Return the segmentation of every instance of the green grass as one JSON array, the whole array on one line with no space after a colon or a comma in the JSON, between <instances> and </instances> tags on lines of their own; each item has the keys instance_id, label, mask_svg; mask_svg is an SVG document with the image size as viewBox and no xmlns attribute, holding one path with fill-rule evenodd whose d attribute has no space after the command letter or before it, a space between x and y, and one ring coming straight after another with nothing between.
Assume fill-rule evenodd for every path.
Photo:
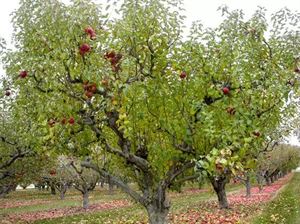
<instances>
[{"instance_id":1,"label":"green grass","mask_svg":"<svg viewBox=\"0 0 300 224\"><path fill-rule=\"evenodd\" d=\"M267 205L260 216L254 219L253 224L300 224L300 213L299 215L300 209L300 173L295 173L292 180L288 184L283 190L283 191L278 194L276 198Z\"/></svg>"},{"instance_id":2,"label":"green grass","mask_svg":"<svg viewBox=\"0 0 300 224\"><path fill-rule=\"evenodd\" d=\"M147 217L146 212L144 208L136 204L132 206L104 211L94 212L96 213L81 214L48 220L40 220L33 223L38 224L66 224L85 223L92 224L107 223L112 224L123 223L129 224L138 223L138 221L142 223L146 223ZM195 194L184 194L176 196L171 198L172 207L171 208L171 212L184 211L197 207L201 201L216 199L215 194L209 191L210 192L203 192ZM240 185L234 185L229 187L228 188L228 192L238 191L243 187Z\"/></svg>"},{"instance_id":3,"label":"green grass","mask_svg":"<svg viewBox=\"0 0 300 224\"><path fill-rule=\"evenodd\" d=\"M82 200L81 196L77 191L72 190L67 193L65 200L60 200L58 195L52 196L49 192L33 190L29 190L25 191L18 191L11 194L5 199L0 199L0 204L3 202L18 202L39 201L42 203L9 208L4 208L0 209L0 224L2 219L4 220L5 216L11 214L17 214L41 211L45 211L53 209L73 207L74 206L81 206ZM128 223L126 224L137 223L137 220L146 221L147 217L145 209L138 205L133 203L133 204L127 207L123 207L116 209L104 210L91 213L80 214L59 218L35 221L35 223L43 223L47 224L62 223L68 224L83 223ZM171 195L171 204L172 202L171 212L185 211L198 206L200 201L216 199L214 192L210 190L209 191L197 193L190 192L181 194ZM98 189L90 193L90 204L96 203L107 202L114 200L125 199L131 199L126 195L119 190L115 190L114 195L109 195L107 190ZM242 189L242 185L228 185L228 193ZM210 185L205 185L205 189L211 189ZM196 186L187 186L187 188L194 187ZM25 223L21 221L18 223Z\"/></svg>"}]
</instances>

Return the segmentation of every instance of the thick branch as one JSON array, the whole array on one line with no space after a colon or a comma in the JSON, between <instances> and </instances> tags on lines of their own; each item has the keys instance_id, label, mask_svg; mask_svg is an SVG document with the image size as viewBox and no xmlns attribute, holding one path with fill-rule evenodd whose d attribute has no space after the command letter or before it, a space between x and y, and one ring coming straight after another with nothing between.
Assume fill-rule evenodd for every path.
<instances>
[{"instance_id":1,"label":"thick branch","mask_svg":"<svg viewBox=\"0 0 300 224\"><path fill-rule=\"evenodd\" d=\"M105 178L110 178L110 179L113 183L114 184L118 186L125 192L131 196L134 200L141 203L141 204L145 204L145 199L138 193L131 188L121 180L118 178L112 175L108 172L105 170L100 168L96 165L88 161L85 161L81 163L82 166L88 168L92 169L99 173L100 175L101 176Z\"/></svg>"}]
</instances>

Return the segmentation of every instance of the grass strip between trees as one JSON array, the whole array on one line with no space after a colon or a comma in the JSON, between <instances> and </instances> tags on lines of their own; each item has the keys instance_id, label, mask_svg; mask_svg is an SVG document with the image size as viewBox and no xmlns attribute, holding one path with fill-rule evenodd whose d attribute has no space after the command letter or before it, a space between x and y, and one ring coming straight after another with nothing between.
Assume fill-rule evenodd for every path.
<instances>
[{"instance_id":1,"label":"grass strip between trees","mask_svg":"<svg viewBox=\"0 0 300 224\"><path fill-rule=\"evenodd\" d=\"M296 224L300 223L300 187L299 189L300 181L300 173L295 173L292 179L283 190L283 191L278 194L275 199L268 204L265 208L260 216L254 219L253 224Z\"/></svg>"}]
</instances>

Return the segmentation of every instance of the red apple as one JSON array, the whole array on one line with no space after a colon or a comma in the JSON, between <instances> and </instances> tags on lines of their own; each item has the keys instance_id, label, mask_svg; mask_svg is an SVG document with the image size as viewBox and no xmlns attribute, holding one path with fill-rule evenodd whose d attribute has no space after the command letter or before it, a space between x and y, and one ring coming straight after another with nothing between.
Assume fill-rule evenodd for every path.
<instances>
[{"instance_id":1,"label":"red apple","mask_svg":"<svg viewBox=\"0 0 300 224\"><path fill-rule=\"evenodd\" d=\"M88 27L86 28L84 29L86 30L84 30L86 34L90 36L90 39L95 39L96 38L96 34L94 30L92 29L94 28Z\"/></svg>"},{"instance_id":2,"label":"red apple","mask_svg":"<svg viewBox=\"0 0 300 224\"><path fill-rule=\"evenodd\" d=\"M184 71L183 70L180 74L180 78L183 79L185 79L187 77L187 73Z\"/></svg>"},{"instance_id":3,"label":"red apple","mask_svg":"<svg viewBox=\"0 0 300 224\"><path fill-rule=\"evenodd\" d=\"M228 95L230 93L230 89L227 87L223 87L223 89L222 90L224 95Z\"/></svg>"},{"instance_id":4,"label":"red apple","mask_svg":"<svg viewBox=\"0 0 300 224\"><path fill-rule=\"evenodd\" d=\"M92 98L93 96L93 92L87 91L86 90L85 94L88 98Z\"/></svg>"},{"instance_id":5,"label":"red apple","mask_svg":"<svg viewBox=\"0 0 300 224\"><path fill-rule=\"evenodd\" d=\"M97 87L95 83L92 83L89 87L89 91L93 93L95 93L97 91Z\"/></svg>"},{"instance_id":6,"label":"red apple","mask_svg":"<svg viewBox=\"0 0 300 224\"><path fill-rule=\"evenodd\" d=\"M69 124L73 125L75 123L75 119L72 117L70 117L68 123L69 121Z\"/></svg>"},{"instance_id":7,"label":"red apple","mask_svg":"<svg viewBox=\"0 0 300 224\"><path fill-rule=\"evenodd\" d=\"M90 52L91 48L87 43L85 43L81 45L79 49L79 51L82 56L89 52Z\"/></svg>"},{"instance_id":8,"label":"red apple","mask_svg":"<svg viewBox=\"0 0 300 224\"><path fill-rule=\"evenodd\" d=\"M19 74L20 77L23 78L27 77L28 74L27 71L23 70L25 71L21 71Z\"/></svg>"},{"instance_id":9,"label":"red apple","mask_svg":"<svg viewBox=\"0 0 300 224\"><path fill-rule=\"evenodd\" d=\"M5 93L6 96L10 96L11 94L11 92L7 90Z\"/></svg>"}]
</instances>

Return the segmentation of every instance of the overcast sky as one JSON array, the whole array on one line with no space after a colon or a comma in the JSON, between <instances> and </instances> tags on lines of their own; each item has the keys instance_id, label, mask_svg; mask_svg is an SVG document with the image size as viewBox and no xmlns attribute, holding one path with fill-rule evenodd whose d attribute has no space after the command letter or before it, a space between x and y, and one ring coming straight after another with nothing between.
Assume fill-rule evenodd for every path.
<instances>
[{"instance_id":1,"label":"overcast sky","mask_svg":"<svg viewBox=\"0 0 300 224\"><path fill-rule=\"evenodd\" d=\"M186 26L190 26L193 21L197 20L201 20L204 25L209 27L218 25L221 21L220 12L217 12L217 8L222 5L227 5L231 9L243 9L246 15L246 16L250 16L257 8L257 6L262 6L267 8L269 14L278 10L284 7L287 7L291 9L300 11L300 0L184 0L184 8L187 9L185 13L187 17L186 22ZM0 36L5 38L9 43L10 36L12 32L12 27L10 23L10 14L13 10L17 8L19 0L1 0L0 15ZM95 2L104 3L107 1L105 0L95 0ZM63 0L63 2L68 2L68 0Z\"/></svg>"},{"instance_id":2,"label":"overcast sky","mask_svg":"<svg viewBox=\"0 0 300 224\"><path fill-rule=\"evenodd\" d=\"M245 13L246 17L251 16L257 8L257 6L264 6L267 10L267 15L277 11L282 8L286 7L292 10L300 11L300 0L184 0L184 7L186 10L185 15L187 16L185 25L188 27L192 24L192 21L199 20L207 27L214 27L218 25L222 20L219 12L217 12L217 8L222 5L227 5L231 9L242 9ZM10 21L11 21L10 15L12 11L18 7L19 0L1 0L0 15L0 37L4 37L9 44L10 42L11 35L13 31ZM292 136L290 143L295 144L300 144L296 138ZM105 3L107 0L95 0L95 2L101 3ZM63 0L63 2L68 2L68 0ZM0 72L4 72L1 69L0 67Z\"/></svg>"}]
</instances>

